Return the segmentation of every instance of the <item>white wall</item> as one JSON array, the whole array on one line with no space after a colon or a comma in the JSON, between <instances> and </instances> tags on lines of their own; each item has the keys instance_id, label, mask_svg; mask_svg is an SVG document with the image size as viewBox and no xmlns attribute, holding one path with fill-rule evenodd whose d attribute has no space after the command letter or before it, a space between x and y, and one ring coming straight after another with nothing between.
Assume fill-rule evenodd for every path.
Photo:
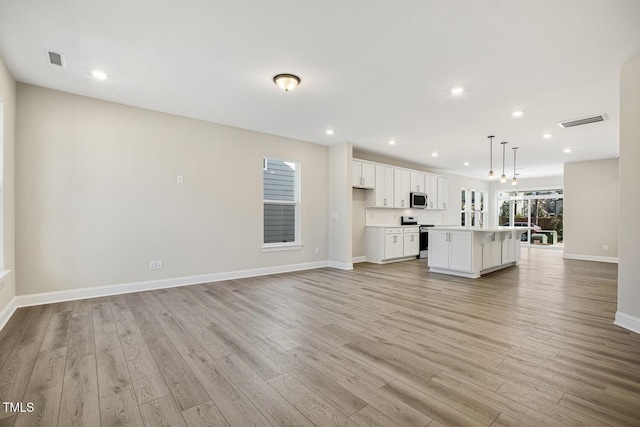
<instances>
[{"instance_id":1,"label":"white wall","mask_svg":"<svg viewBox=\"0 0 640 427\"><path fill-rule=\"evenodd\" d=\"M620 219L618 297L618 312L616 316L616 323L640 333L640 223L639 219L640 211L640 119L640 56L623 66L621 72L621 97L620 160L619 164L620 178Z\"/></svg>"},{"instance_id":2,"label":"white wall","mask_svg":"<svg viewBox=\"0 0 640 427\"><path fill-rule=\"evenodd\" d=\"M351 181L352 147L351 143L341 143L329 146L329 191L330 197L329 201L330 219L329 227L330 239L329 261L331 266L342 269L352 269L352 226Z\"/></svg>"},{"instance_id":3,"label":"white wall","mask_svg":"<svg viewBox=\"0 0 640 427\"><path fill-rule=\"evenodd\" d=\"M0 140L1 149L0 153L2 165L2 170L0 176L2 180L0 184L2 193L1 215L2 255L2 263L0 269L13 270L9 275L0 280L0 328L3 321L1 314L16 295L15 286L15 152L15 135L16 83L0 57L0 108L3 113Z\"/></svg>"},{"instance_id":4,"label":"white wall","mask_svg":"<svg viewBox=\"0 0 640 427\"><path fill-rule=\"evenodd\" d=\"M19 83L17 93L16 151L17 181L17 295L26 294L297 264L328 260L328 147L196 120L120 105ZM262 157L271 157L299 161L301 174L301 232L303 247L300 251L262 252ZM164 270L148 271L149 260L164 260ZM177 175L184 175L184 185L176 184Z\"/></svg>"},{"instance_id":5,"label":"white wall","mask_svg":"<svg viewBox=\"0 0 640 427\"><path fill-rule=\"evenodd\" d=\"M614 262L618 261L618 235L619 231L618 220L618 159L607 159L583 162L569 163L564 164L564 222L563 226L564 244L564 256L570 258L587 259ZM604 244L608 246L608 250L603 249Z\"/></svg>"}]
</instances>

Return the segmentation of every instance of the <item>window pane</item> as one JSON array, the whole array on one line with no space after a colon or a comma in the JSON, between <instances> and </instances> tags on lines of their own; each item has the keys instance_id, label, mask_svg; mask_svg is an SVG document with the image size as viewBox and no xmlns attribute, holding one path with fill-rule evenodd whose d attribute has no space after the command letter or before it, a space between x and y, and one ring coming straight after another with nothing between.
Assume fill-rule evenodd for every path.
<instances>
[{"instance_id":1,"label":"window pane","mask_svg":"<svg viewBox=\"0 0 640 427\"><path fill-rule=\"evenodd\" d=\"M273 200L296 201L296 178L295 163L287 162L276 160L266 159L267 167L263 170L264 190L264 200Z\"/></svg>"},{"instance_id":2,"label":"window pane","mask_svg":"<svg viewBox=\"0 0 640 427\"><path fill-rule=\"evenodd\" d=\"M270 243L295 242L295 212L296 206L290 204L264 203L264 243Z\"/></svg>"}]
</instances>

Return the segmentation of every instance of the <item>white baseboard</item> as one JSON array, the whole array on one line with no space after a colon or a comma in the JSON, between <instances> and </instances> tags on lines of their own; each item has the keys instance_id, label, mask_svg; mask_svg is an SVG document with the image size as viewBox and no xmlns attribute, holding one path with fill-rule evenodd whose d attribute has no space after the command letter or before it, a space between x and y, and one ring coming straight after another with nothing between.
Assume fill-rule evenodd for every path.
<instances>
[{"instance_id":1,"label":"white baseboard","mask_svg":"<svg viewBox=\"0 0 640 427\"><path fill-rule=\"evenodd\" d=\"M609 263L618 263L618 257L613 257L597 256L577 254L570 254L564 253L562 258L570 259L590 261L604 262Z\"/></svg>"},{"instance_id":2,"label":"white baseboard","mask_svg":"<svg viewBox=\"0 0 640 427\"><path fill-rule=\"evenodd\" d=\"M352 263L357 263L366 262L366 256L359 256L355 257L352 257Z\"/></svg>"},{"instance_id":3,"label":"white baseboard","mask_svg":"<svg viewBox=\"0 0 640 427\"><path fill-rule=\"evenodd\" d=\"M334 268L344 270L353 270L353 263L345 263L334 261L329 261L329 262L328 266Z\"/></svg>"},{"instance_id":4,"label":"white baseboard","mask_svg":"<svg viewBox=\"0 0 640 427\"><path fill-rule=\"evenodd\" d=\"M640 318L635 317L618 311L616 312L614 324L638 334L640 334Z\"/></svg>"},{"instance_id":5,"label":"white baseboard","mask_svg":"<svg viewBox=\"0 0 640 427\"><path fill-rule=\"evenodd\" d=\"M2 330L17 308L17 298L13 297L9 302L0 312L0 330Z\"/></svg>"},{"instance_id":6,"label":"white baseboard","mask_svg":"<svg viewBox=\"0 0 640 427\"><path fill-rule=\"evenodd\" d=\"M208 274L129 283L87 288L75 289L17 296L17 306L22 307L75 300L81 299L102 297L106 296L159 289L206 283L227 280L297 271L328 267L329 261L316 262L269 267Z\"/></svg>"}]
</instances>

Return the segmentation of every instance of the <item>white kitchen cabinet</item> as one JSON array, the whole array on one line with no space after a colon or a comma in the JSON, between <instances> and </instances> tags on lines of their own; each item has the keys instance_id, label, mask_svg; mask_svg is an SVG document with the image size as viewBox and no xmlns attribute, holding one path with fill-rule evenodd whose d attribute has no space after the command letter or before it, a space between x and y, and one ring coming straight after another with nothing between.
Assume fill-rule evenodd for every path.
<instances>
[{"instance_id":1,"label":"white kitchen cabinet","mask_svg":"<svg viewBox=\"0 0 640 427\"><path fill-rule=\"evenodd\" d=\"M504 264L505 263L516 262L516 245L520 246L520 241L514 238L513 233L509 233L511 234L506 235L501 243L501 254L502 260L500 261Z\"/></svg>"},{"instance_id":2,"label":"white kitchen cabinet","mask_svg":"<svg viewBox=\"0 0 640 427\"><path fill-rule=\"evenodd\" d=\"M375 207L394 207L394 168L376 165L375 168Z\"/></svg>"},{"instance_id":3,"label":"white kitchen cabinet","mask_svg":"<svg viewBox=\"0 0 640 427\"><path fill-rule=\"evenodd\" d=\"M426 174L414 171L410 171L410 192L426 193L428 192L425 186L425 175Z\"/></svg>"},{"instance_id":4,"label":"white kitchen cabinet","mask_svg":"<svg viewBox=\"0 0 640 427\"><path fill-rule=\"evenodd\" d=\"M410 171L402 169L394 169L394 207L399 208L406 208L410 207Z\"/></svg>"},{"instance_id":5,"label":"white kitchen cabinet","mask_svg":"<svg viewBox=\"0 0 640 427\"><path fill-rule=\"evenodd\" d=\"M388 260L402 257L404 252L403 249L403 239L402 228L399 233L392 232L394 233L385 234L384 259Z\"/></svg>"},{"instance_id":6,"label":"white kitchen cabinet","mask_svg":"<svg viewBox=\"0 0 640 427\"><path fill-rule=\"evenodd\" d=\"M472 233L468 231L429 230L429 255L428 263L430 268L437 269L452 270L467 273L472 273L473 269L472 261L473 239Z\"/></svg>"},{"instance_id":7,"label":"white kitchen cabinet","mask_svg":"<svg viewBox=\"0 0 640 427\"><path fill-rule=\"evenodd\" d=\"M354 187L372 189L375 187L375 165L373 164L354 160L352 163L352 186Z\"/></svg>"},{"instance_id":8,"label":"white kitchen cabinet","mask_svg":"<svg viewBox=\"0 0 640 427\"><path fill-rule=\"evenodd\" d=\"M434 210L438 209L438 184L437 175L425 174L425 188L427 189L428 201L428 209Z\"/></svg>"},{"instance_id":9,"label":"white kitchen cabinet","mask_svg":"<svg viewBox=\"0 0 640 427\"><path fill-rule=\"evenodd\" d=\"M403 256L417 256L419 253L420 240L419 229L418 227L413 228L405 228L403 236Z\"/></svg>"},{"instance_id":10,"label":"white kitchen cabinet","mask_svg":"<svg viewBox=\"0 0 640 427\"><path fill-rule=\"evenodd\" d=\"M414 259L419 252L419 227L381 227L371 226L366 229L367 236L366 249L366 258L367 262L383 264L383 263L401 261L409 259Z\"/></svg>"},{"instance_id":11,"label":"white kitchen cabinet","mask_svg":"<svg viewBox=\"0 0 640 427\"><path fill-rule=\"evenodd\" d=\"M487 269L502 265L502 253L503 247L501 237L498 233L488 233L482 237L485 239L482 243L482 270Z\"/></svg>"},{"instance_id":12,"label":"white kitchen cabinet","mask_svg":"<svg viewBox=\"0 0 640 427\"><path fill-rule=\"evenodd\" d=\"M444 177L440 176L437 176L437 195L438 193L437 205L439 210L448 210L450 207L449 198L450 200L450 182L449 178Z\"/></svg>"}]
</instances>

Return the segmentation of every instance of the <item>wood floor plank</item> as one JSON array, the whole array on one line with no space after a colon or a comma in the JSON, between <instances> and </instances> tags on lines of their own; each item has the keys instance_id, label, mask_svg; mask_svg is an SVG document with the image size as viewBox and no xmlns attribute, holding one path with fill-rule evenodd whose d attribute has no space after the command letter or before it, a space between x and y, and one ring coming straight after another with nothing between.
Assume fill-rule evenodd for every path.
<instances>
[{"instance_id":1,"label":"wood floor plank","mask_svg":"<svg viewBox=\"0 0 640 427\"><path fill-rule=\"evenodd\" d=\"M141 330L140 330L134 317L126 303L123 300L117 305L112 304L112 307L111 307L114 320L118 334L122 337L123 336L135 334L141 334Z\"/></svg>"},{"instance_id":2,"label":"wood floor plank","mask_svg":"<svg viewBox=\"0 0 640 427\"><path fill-rule=\"evenodd\" d=\"M48 327L44 336L42 345L41 346L41 351L51 350L68 346L70 323L72 316L72 311L60 311L58 312L54 312L50 319Z\"/></svg>"},{"instance_id":3,"label":"wood floor plank","mask_svg":"<svg viewBox=\"0 0 640 427\"><path fill-rule=\"evenodd\" d=\"M27 321L33 308L18 308L2 330L0 330L0 370L9 356L14 346L26 328Z\"/></svg>"},{"instance_id":4,"label":"wood floor plank","mask_svg":"<svg viewBox=\"0 0 640 427\"><path fill-rule=\"evenodd\" d=\"M116 331L116 328L112 313L110 304L107 298L101 302L92 303L93 319L94 331L96 335Z\"/></svg>"},{"instance_id":5,"label":"wood floor plank","mask_svg":"<svg viewBox=\"0 0 640 427\"><path fill-rule=\"evenodd\" d=\"M185 355L185 360L192 370L201 381L214 403L223 415L227 422L232 426L249 426L258 427L271 425L264 416L249 400L245 395L227 376L219 367L217 364L205 351Z\"/></svg>"},{"instance_id":6,"label":"wood floor plank","mask_svg":"<svg viewBox=\"0 0 640 427\"><path fill-rule=\"evenodd\" d=\"M147 339L153 339L165 335L164 331L149 309L144 305L137 305L129 308L143 336Z\"/></svg>"},{"instance_id":7,"label":"wood floor plank","mask_svg":"<svg viewBox=\"0 0 640 427\"><path fill-rule=\"evenodd\" d=\"M183 411L182 414L184 420L188 427L228 427L229 424L217 407L212 401L208 401Z\"/></svg>"},{"instance_id":8,"label":"wood floor plank","mask_svg":"<svg viewBox=\"0 0 640 427\"><path fill-rule=\"evenodd\" d=\"M191 336L175 315L170 312L165 312L163 313L157 312L153 315L180 354L186 354L201 351L202 348L195 338Z\"/></svg>"},{"instance_id":9,"label":"wood floor plank","mask_svg":"<svg viewBox=\"0 0 640 427\"><path fill-rule=\"evenodd\" d=\"M4 402L21 402L28 384L37 358L39 353L40 343L36 342L28 345L15 346L9 355L0 372L0 399ZM0 408L0 419L11 416Z\"/></svg>"},{"instance_id":10,"label":"wood floor plank","mask_svg":"<svg viewBox=\"0 0 640 427\"><path fill-rule=\"evenodd\" d=\"M72 359L82 357L89 355L95 354L95 341L93 323L93 317L90 313L85 315L81 315L73 316L70 321L67 358Z\"/></svg>"},{"instance_id":11,"label":"wood floor plank","mask_svg":"<svg viewBox=\"0 0 640 427\"><path fill-rule=\"evenodd\" d=\"M371 406L368 405L349 417L350 419L362 427L400 427L403 426L392 419L386 416Z\"/></svg>"},{"instance_id":12,"label":"wood floor plank","mask_svg":"<svg viewBox=\"0 0 640 427\"><path fill-rule=\"evenodd\" d=\"M209 397L196 377L167 337L159 337L146 342L149 347L157 365L171 393L175 399L181 411L192 407L209 400Z\"/></svg>"},{"instance_id":13,"label":"wood floor plank","mask_svg":"<svg viewBox=\"0 0 640 427\"><path fill-rule=\"evenodd\" d=\"M306 426L311 427L314 425L285 399L271 386L236 355L230 355L219 360L217 364L231 380L235 382L247 397L262 413L274 426Z\"/></svg>"},{"instance_id":14,"label":"wood floor plank","mask_svg":"<svg viewBox=\"0 0 640 427\"><path fill-rule=\"evenodd\" d=\"M5 418L0 418L0 427L13 427L16 419L17 417L17 415L12 415Z\"/></svg>"},{"instance_id":15,"label":"wood floor plank","mask_svg":"<svg viewBox=\"0 0 640 427\"><path fill-rule=\"evenodd\" d=\"M112 331L105 333L100 333L95 335L96 347L96 356L98 377L99 395L102 397L127 389L132 388L131 380L118 335L116 331Z\"/></svg>"},{"instance_id":16,"label":"wood floor plank","mask_svg":"<svg viewBox=\"0 0 640 427\"><path fill-rule=\"evenodd\" d=\"M40 352L36 361L23 399L18 400L25 403L32 402L34 407L34 412L21 412L16 419L15 427L35 427L39 426L48 427L57 424L58 420L63 383L66 355L66 347L62 348Z\"/></svg>"},{"instance_id":17,"label":"wood floor plank","mask_svg":"<svg viewBox=\"0 0 640 427\"><path fill-rule=\"evenodd\" d=\"M269 384L273 387L283 396L299 411L316 426L332 426L353 427L356 425L337 410L330 404L305 386L289 374L284 374L270 380Z\"/></svg>"},{"instance_id":18,"label":"wood floor plank","mask_svg":"<svg viewBox=\"0 0 640 427\"><path fill-rule=\"evenodd\" d=\"M166 396L149 402L144 403L140 405L140 410L144 424L148 426L186 427L183 417L171 395Z\"/></svg>"},{"instance_id":19,"label":"wood floor plank","mask_svg":"<svg viewBox=\"0 0 640 427\"><path fill-rule=\"evenodd\" d=\"M93 354L78 358L68 359L65 370L58 425L63 426L97 426L100 422L100 411L97 379L96 360Z\"/></svg>"},{"instance_id":20,"label":"wood floor plank","mask_svg":"<svg viewBox=\"0 0 640 427\"><path fill-rule=\"evenodd\" d=\"M170 392L154 359L142 335L128 335L121 338L121 343L125 359L130 373L132 384L136 394L137 402L141 404L155 400L168 395Z\"/></svg>"},{"instance_id":21,"label":"wood floor plank","mask_svg":"<svg viewBox=\"0 0 640 427\"><path fill-rule=\"evenodd\" d=\"M92 305L90 299L79 300L73 301L73 307L72 311L74 316L92 315Z\"/></svg>"},{"instance_id":22,"label":"wood floor plank","mask_svg":"<svg viewBox=\"0 0 640 427\"><path fill-rule=\"evenodd\" d=\"M126 389L100 398L101 427L144 427L139 408L132 389Z\"/></svg>"}]
</instances>

